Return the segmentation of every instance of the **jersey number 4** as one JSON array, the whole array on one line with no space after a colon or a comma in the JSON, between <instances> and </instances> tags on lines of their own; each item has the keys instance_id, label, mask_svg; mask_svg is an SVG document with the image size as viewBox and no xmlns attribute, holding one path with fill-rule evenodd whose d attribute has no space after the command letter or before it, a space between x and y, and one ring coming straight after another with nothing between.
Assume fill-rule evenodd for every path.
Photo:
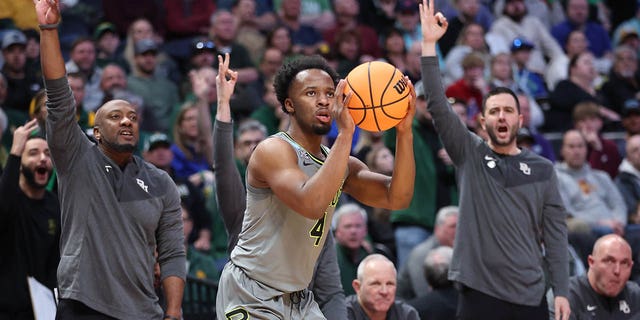
<instances>
[{"instance_id":1,"label":"jersey number 4","mask_svg":"<svg viewBox=\"0 0 640 320\"><path fill-rule=\"evenodd\" d=\"M311 238L315 238L314 246L318 246L322 237L324 233L325 224L326 216L326 211L322 218L318 220L309 233Z\"/></svg>"}]
</instances>

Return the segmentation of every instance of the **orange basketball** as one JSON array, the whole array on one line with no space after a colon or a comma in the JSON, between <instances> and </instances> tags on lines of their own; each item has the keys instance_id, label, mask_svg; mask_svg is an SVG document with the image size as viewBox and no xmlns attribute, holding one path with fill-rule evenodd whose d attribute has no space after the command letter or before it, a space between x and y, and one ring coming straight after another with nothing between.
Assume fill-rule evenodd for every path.
<instances>
[{"instance_id":1,"label":"orange basketball","mask_svg":"<svg viewBox=\"0 0 640 320\"><path fill-rule=\"evenodd\" d=\"M402 73L391 64L379 61L365 62L353 69L346 77L347 84L344 93L353 92L347 107L357 126L368 131L384 131L396 125L406 116L409 102L410 91Z\"/></svg>"}]
</instances>

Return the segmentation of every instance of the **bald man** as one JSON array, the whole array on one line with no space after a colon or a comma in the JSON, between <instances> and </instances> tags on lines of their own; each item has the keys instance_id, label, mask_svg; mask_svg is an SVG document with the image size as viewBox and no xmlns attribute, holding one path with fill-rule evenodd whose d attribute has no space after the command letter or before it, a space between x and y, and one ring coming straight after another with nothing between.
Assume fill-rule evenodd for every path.
<instances>
[{"instance_id":1,"label":"bald man","mask_svg":"<svg viewBox=\"0 0 640 320\"><path fill-rule=\"evenodd\" d=\"M41 30L41 60L48 98L47 104L48 114L46 127L51 156L58 174L61 215L60 263L58 269L59 302L56 319L131 319L176 320L181 318L181 306L186 268L185 252L179 192L167 173L133 155L138 143L139 133L138 115L134 106L123 100L111 100L97 110L93 132L97 145L89 140L78 125L75 118L76 106L67 80L65 67L61 52L57 28L60 18L57 0L35 0L35 7ZM161 307L154 288L154 263L159 262L166 305L166 311Z\"/></svg>"},{"instance_id":2,"label":"bald man","mask_svg":"<svg viewBox=\"0 0 640 320\"><path fill-rule=\"evenodd\" d=\"M609 234L598 239L594 245L592 253L588 258L589 269L586 275L573 277L570 281L570 288L569 299L572 312L571 319L640 319L640 287L634 282L628 282L633 264L630 245L621 237L614 234Z\"/></svg>"}]
</instances>

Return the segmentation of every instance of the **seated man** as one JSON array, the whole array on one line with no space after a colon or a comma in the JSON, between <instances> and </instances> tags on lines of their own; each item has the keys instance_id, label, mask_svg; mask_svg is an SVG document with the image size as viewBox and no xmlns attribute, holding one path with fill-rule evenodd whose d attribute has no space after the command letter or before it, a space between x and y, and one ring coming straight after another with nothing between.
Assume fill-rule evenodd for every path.
<instances>
[{"instance_id":1,"label":"seated man","mask_svg":"<svg viewBox=\"0 0 640 320\"><path fill-rule=\"evenodd\" d=\"M583 135L578 130L569 130L564 136L561 151L564 162L556 164L560 192L566 209L576 222L586 223L591 230L598 236L613 232L622 235L627 221L627 210L622 196L607 173L600 170L592 169L587 160L587 143ZM575 224L570 223L569 232L576 232Z\"/></svg>"},{"instance_id":2,"label":"seated man","mask_svg":"<svg viewBox=\"0 0 640 320\"><path fill-rule=\"evenodd\" d=\"M423 263L430 251L440 246L453 247L457 222L458 220L459 210L457 206L447 206L440 209L437 213L434 230L434 234L418 245L411 251L407 263L400 268L400 272L398 276L398 284L397 289L398 296L404 299L411 299L428 292L430 288L424 273Z\"/></svg>"},{"instance_id":3,"label":"seated man","mask_svg":"<svg viewBox=\"0 0 640 320\"><path fill-rule=\"evenodd\" d=\"M357 294L347 297L348 320L374 320L383 319L392 320L415 320L420 319L416 310L411 306L401 301L395 300L396 278L396 271L392 262L384 256L380 254L373 254L366 257L358 266L357 279L353 280L352 284Z\"/></svg>"},{"instance_id":4,"label":"seated man","mask_svg":"<svg viewBox=\"0 0 640 320\"><path fill-rule=\"evenodd\" d=\"M336 243L337 258L340 271L342 286L346 296L356 294L351 285L352 281L357 277L357 268L360 262L373 251L371 244L367 242L366 238L367 234L367 213L363 208L353 203L347 203L342 205L335 211L332 222L332 229L334 232Z\"/></svg>"},{"instance_id":5,"label":"seated man","mask_svg":"<svg viewBox=\"0 0 640 320\"><path fill-rule=\"evenodd\" d=\"M588 256L589 269L587 275L573 277L570 282L569 300L572 312L571 319L637 319L640 315L640 288L636 283L628 281L633 263L629 244L618 235L607 235L598 239L593 248L592 254Z\"/></svg>"},{"instance_id":6,"label":"seated man","mask_svg":"<svg viewBox=\"0 0 640 320\"><path fill-rule=\"evenodd\" d=\"M448 246L440 246L430 251L424 260L423 266L424 276L432 290L428 293L423 291L418 297L408 302L411 305L415 307L419 314L421 320L451 319L455 319L458 300L458 293L452 281L448 279L448 273L453 253L453 249Z\"/></svg>"}]
</instances>

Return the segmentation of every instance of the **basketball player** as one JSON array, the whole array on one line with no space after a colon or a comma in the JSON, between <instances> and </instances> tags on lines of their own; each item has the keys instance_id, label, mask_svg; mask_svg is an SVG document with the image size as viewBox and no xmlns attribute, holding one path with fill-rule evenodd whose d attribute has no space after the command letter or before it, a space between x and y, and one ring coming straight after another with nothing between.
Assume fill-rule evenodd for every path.
<instances>
[{"instance_id":1,"label":"basketball player","mask_svg":"<svg viewBox=\"0 0 640 320\"><path fill-rule=\"evenodd\" d=\"M407 207L410 202L413 192L415 170L411 124L415 109L415 93L411 84L406 87L410 92L408 115L398 124L397 151L393 177L372 172L360 161L349 155L355 124L344 105L350 96L343 97L344 79L339 82L336 72L319 56L297 58L282 66L276 76L274 85L278 99L290 119L290 128L266 139L257 146L249 161L246 177L247 187L247 207L238 243L231 253L231 260L225 267L221 276L217 298L217 315L219 319L325 319L307 286L311 280L317 258L327 237L332 215L342 190L369 206L394 209ZM229 60L226 56L221 69L218 80L218 95L224 96L221 102L228 103L237 79L237 72L228 69ZM330 130L332 120L336 121L339 133L331 150L321 144L322 137Z\"/></svg>"},{"instance_id":2,"label":"basketball player","mask_svg":"<svg viewBox=\"0 0 640 320\"><path fill-rule=\"evenodd\" d=\"M445 148L457 170L460 192L460 213L449 277L461 286L458 314L459 319L549 319L545 294L545 278L543 264L548 268L551 286L555 295L555 319L569 319L570 311L568 300L568 271L566 215L558 189L554 168L549 161L526 149L519 149L516 144L516 135L523 122L517 98L509 88L498 88L490 91L484 99L479 122L490 138L487 142L469 131L448 104L443 89L436 54L436 42L446 31L448 24L442 13L434 14L434 0L422 0L420 11L422 35L422 76L429 111Z\"/></svg>"}]
</instances>

